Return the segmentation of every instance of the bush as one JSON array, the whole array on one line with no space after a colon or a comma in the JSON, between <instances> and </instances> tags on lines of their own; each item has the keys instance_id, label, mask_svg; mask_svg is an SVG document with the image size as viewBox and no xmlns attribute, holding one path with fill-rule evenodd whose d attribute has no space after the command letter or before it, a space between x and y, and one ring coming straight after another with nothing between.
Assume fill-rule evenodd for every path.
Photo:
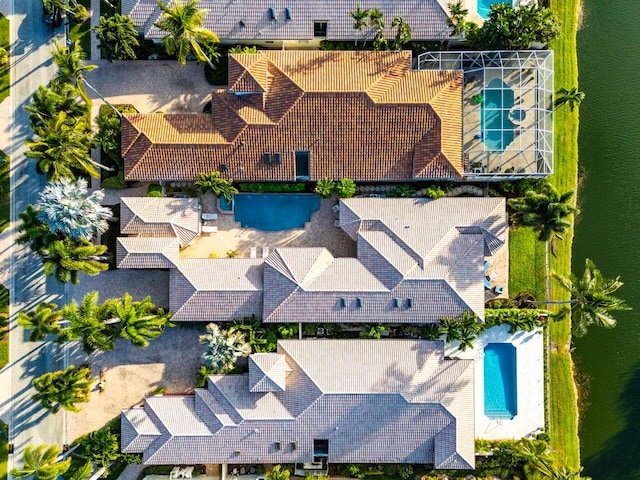
<instances>
[{"instance_id":1,"label":"bush","mask_svg":"<svg viewBox=\"0 0 640 480\"><path fill-rule=\"evenodd\" d=\"M298 335L298 324L282 324L278 326L278 333L282 339L287 339L296 338Z\"/></svg>"},{"instance_id":2,"label":"bush","mask_svg":"<svg viewBox=\"0 0 640 480\"><path fill-rule=\"evenodd\" d=\"M445 191L439 186L428 186L425 192L425 196L428 198L435 199L440 198L445 196Z\"/></svg>"},{"instance_id":3,"label":"bush","mask_svg":"<svg viewBox=\"0 0 640 480\"><path fill-rule=\"evenodd\" d=\"M149 197L162 197L162 186L159 184L150 184L148 188L147 195Z\"/></svg>"},{"instance_id":4,"label":"bush","mask_svg":"<svg viewBox=\"0 0 640 480\"><path fill-rule=\"evenodd\" d=\"M356 192L356 184L352 179L348 178L342 178L336 185L336 191L338 195L342 198L350 198L354 196Z\"/></svg>"},{"instance_id":5,"label":"bush","mask_svg":"<svg viewBox=\"0 0 640 480\"><path fill-rule=\"evenodd\" d=\"M303 183L243 183L239 185L239 189L241 192L260 193L295 193L304 192L307 186Z\"/></svg>"},{"instance_id":6,"label":"bush","mask_svg":"<svg viewBox=\"0 0 640 480\"><path fill-rule=\"evenodd\" d=\"M0 66L2 66L6 65L9 61L9 54L7 50L5 48L1 47L0 48Z\"/></svg>"},{"instance_id":7,"label":"bush","mask_svg":"<svg viewBox=\"0 0 640 480\"><path fill-rule=\"evenodd\" d=\"M205 388L207 385L207 377L214 374L218 372L216 372L215 368L205 365L201 365L198 370L196 376L196 388Z\"/></svg>"},{"instance_id":8,"label":"bush","mask_svg":"<svg viewBox=\"0 0 640 480\"><path fill-rule=\"evenodd\" d=\"M235 250L229 250L226 252L226 256L229 258L234 258L238 256L238 252Z\"/></svg>"},{"instance_id":9,"label":"bush","mask_svg":"<svg viewBox=\"0 0 640 480\"><path fill-rule=\"evenodd\" d=\"M124 179L124 174L121 169L116 176L106 178L106 179L102 180L101 185L103 188L112 189L122 189L128 187Z\"/></svg>"},{"instance_id":10,"label":"bush","mask_svg":"<svg viewBox=\"0 0 640 480\"><path fill-rule=\"evenodd\" d=\"M405 184L403 185L396 186L389 191L388 196L391 197L412 197L416 195L416 190L409 185Z\"/></svg>"}]
</instances>

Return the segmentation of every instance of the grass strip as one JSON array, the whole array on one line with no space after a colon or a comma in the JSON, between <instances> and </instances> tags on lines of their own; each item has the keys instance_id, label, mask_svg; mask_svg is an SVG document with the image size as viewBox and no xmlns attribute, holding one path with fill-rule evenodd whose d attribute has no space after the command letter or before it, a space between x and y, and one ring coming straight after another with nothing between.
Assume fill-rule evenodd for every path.
<instances>
[{"instance_id":1,"label":"grass strip","mask_svg":"<svg viewBox=\"0 0 640 480\"><path fill-rule=\"evenodd\" d=\"M10 95L10 70L11 58L9 58L9 64L3 67L0 67L0 102L1 102ZM0 46L4 48L8 51L10 50L10 27L9 20L4 15L0 14Z\"/></svg>"}]
</instances>

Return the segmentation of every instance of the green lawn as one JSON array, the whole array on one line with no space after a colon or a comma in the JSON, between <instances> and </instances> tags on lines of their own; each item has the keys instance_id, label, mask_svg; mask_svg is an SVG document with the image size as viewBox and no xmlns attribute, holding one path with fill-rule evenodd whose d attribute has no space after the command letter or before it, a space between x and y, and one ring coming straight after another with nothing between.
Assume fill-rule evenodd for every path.
<instances>
[{"instance_id":1,"label":"green lawn","mask_svg":"<svg viewBox=\"0 0 640 480\"><path fill-rule=\"evenodd\" d=\"M9 96L10 92L10 70L8 65L4 67L0 67L0 102ZM9 20L0 13L0 46L1 46L8 50L10 41L9 36ZM9 61L11 62L11 57Z\"/></svg>"},{"instance_id":2,"label":"green lawn","mask_svg":"<svg viewBox=\"0 0 640 480\"><path fill-rule=\"evenodd\" d=\"M551 324L548 330L550 350L546 366L550 387L547 397L548 430L557 464L577 468L580 463L577 404L577 393L573 376L573 365L569 349L571 336L569 319ZM538 298L544 298L544 246L536 241L532 230L518 229L510 233L510 251L514 259L510 268L510 291L517 292L526 288L533 290ZM560 191L577 190L578 140L579 117L577 111L573 112L565 107L555 111L554 175L549 179ZM562 23L562 35L552 46L555 58L555 89L562 87L570 88L578 84L578 72L576 44L578 0L551 0L551 7ZM568 276L571 269L571 253L573 234L572 230L564 235L564 240L556 240L554 246L555 255L550 255L550 270ZM550 295L552 300L568 300L570 296L553 282Z\"/></svg>"},{"instance_id":3,"label":"green lawn","mask_svg":"<svg viewBox=\"0 0 640 480\"><path fill-rule=\"evenodd\" d=\"M87 18L83 23L79 24L71 23L69 34L70 39L72 42L79 41L83 51L86 53L87 59L91 59L91 46L90 23L90 18ZM78 0L79 3L89 9L90 7L90 0Z\"/></svg>"},{"instance_id":4,"label":"green lawn","mask_svg":"<svg viewBox=\"0 0 640 480\"><path fill-rule=\"evenodd\" d=\"M0 480L7 480L8 450L8 430L7 425L0 421Z\"/></svg>"}]
</instances>

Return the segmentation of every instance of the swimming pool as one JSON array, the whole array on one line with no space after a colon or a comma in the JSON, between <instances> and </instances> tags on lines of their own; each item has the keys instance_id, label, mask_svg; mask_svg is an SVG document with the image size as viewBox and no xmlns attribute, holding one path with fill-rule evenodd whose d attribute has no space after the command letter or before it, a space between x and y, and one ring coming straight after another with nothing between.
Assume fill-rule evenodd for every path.
<instances>
[{"instance_id":1,"label":"swimming pool","mask_svg":"<svg viewBox=\"0 0 640 480\"><path fill-rule=\"evenodd\" d=\"M483 100L481 104L481 139L488 149L495 152L502 152L514 140L514 125L509 118L509 113L514 105L514 92L508 85L498 78L494 78L489 83L482 93Z\"/></svg>"},{"instance_id":2,"label":"swimming pool","mask_svg":"<svg viewBox=\"0 0 640 480\"><path fill-rule=\"evenodd\" d=\"M490 7L491 4L503 3L510 4L512 3L511 0L477 0L477 9L478 13L483 19L487 19L489 17Z\"/></svg>"},{"instance_id":3,"label":"swimming pool","mask_svg":"<svg viewBox=\"0 0 640 480\"><path fill-rule=\"evenodd\" d=\"M486 416L490 418L513 418L517 413L517 392L516 369L516 349L511 343L490 343L484 349L484 411Z\"/></svg>"},{"instance_id":4,"label":"swimming pool","mask_svg":"<svg viewBox=\"0 0 640 480\"><path fill-rule=\"evenodd\" d=\"M247 227L265 231L278 231L304 227L305 223L309 221L312 214L319 208L320 200L318 196L313 194L236 194L233 201L235 220L241 223L241 227Z\"/></svg>"}]
</instances>

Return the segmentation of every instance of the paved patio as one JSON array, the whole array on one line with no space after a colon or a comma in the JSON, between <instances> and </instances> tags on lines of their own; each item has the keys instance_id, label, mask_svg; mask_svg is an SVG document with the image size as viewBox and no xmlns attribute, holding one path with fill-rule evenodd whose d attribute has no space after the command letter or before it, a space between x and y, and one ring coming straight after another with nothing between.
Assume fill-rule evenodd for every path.
<instances>
[{"instance_id":1,"label":"paved patio","mask_svg":"<svg viewBox=\"0 0 640 480\"><path fill-rule=\"evenodd\" d=\"M196 373L201 363L202 346L198 343L198 336L204 332L203 326L179 325L169 329L157 339L153 340L146 349L141 349L122 339L116 341L116 349L110 352L88 355L76 344L69 347L69 360L72 365L90 365L94 383L89 403L81 405L82 412L68 414L68 437L71 442L79 436L100 428L120 414L121 409L140 403L143 397L152 394L157 387L167 387L166 394L190 393L195 385ZM101 393L98 386L101 378L105 385Z\"/></svg>"},{"instance_id":2,"label":"paved patio","mask_svg":"<svg viewBox=\"0 0 640 480\"><path fill-rule=\"evenodd\" d=\"M181 251L181 258L206 258L213 254L220 258L225 258L230 250L238 253L238 257L250 257L250 247L257 247L258 255L261 255L263 246L269 246L270 250L280 247L325 247L336 257L356 257L356 243L339 228L334 225L337 215L331 208L337 204L337 198L321 199L319 209L311 215L311 220L304 228L275 232L269 232L248 228L241 227L239 223L235 221L233 215L218 210L213 196L204 196L203 201L203 212L218 212L218 219L213 222L218 228L218 233L204 233L189 246Z\"/></svg>"}]
</instances>

